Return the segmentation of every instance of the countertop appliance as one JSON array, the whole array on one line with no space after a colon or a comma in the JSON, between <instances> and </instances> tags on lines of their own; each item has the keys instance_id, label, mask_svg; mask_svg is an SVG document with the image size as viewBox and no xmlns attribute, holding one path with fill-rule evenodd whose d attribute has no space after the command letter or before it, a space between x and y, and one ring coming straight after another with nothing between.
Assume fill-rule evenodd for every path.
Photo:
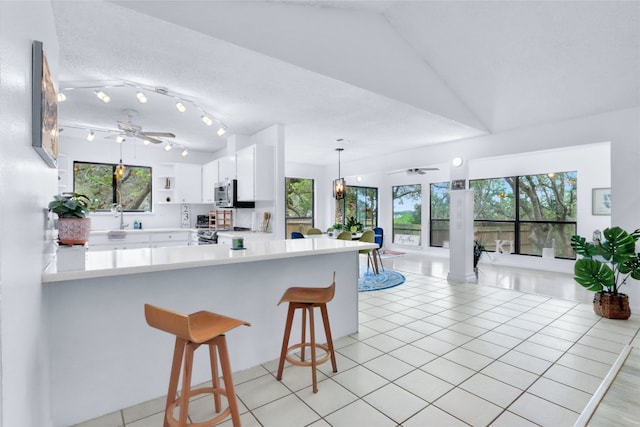
<instances>
[{"instance_id":1,"label":"countertop appliance","mask_svg":"<svg viewBox=\"0 0 640 427\"><path fill-rule=\"evenodd\" d=\"M217 244L218 238L217 231L209 229L201 229L197 231L198 239L198 245L202 245Z\"/></svg>"},{"instance_id":2,"label":"countertop appliance","mask_svg":"<svg viewBox=\"0 0 640 427\"><path fill-rule=\"evenodd\" d=\"M232 180L229 180L215 183L214 188L214 202L216 207L221 208L255 208L255 201L238 201L237 196L237 179Z\"/></svg>"},{"instance_id":3,"label":"countertop appliance","mask_svg":"<svg viewBox=\"0 0 640 427\"><path fill-rule=\"evenodd\" d=\"M196 228L200 229L203 228L209 228L209 215L197 215L196 226Z\"/></svg>"}]
</instances>

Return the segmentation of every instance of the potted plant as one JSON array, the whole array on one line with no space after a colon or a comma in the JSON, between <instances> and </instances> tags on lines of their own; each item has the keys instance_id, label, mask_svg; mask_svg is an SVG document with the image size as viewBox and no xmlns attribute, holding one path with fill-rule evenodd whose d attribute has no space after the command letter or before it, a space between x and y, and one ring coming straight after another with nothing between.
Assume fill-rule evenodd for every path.
<instances>
[{"instance_id":1,"label":"potted plant","mask_svg":"<svg viewBox=\"0 0 640 427\"><path fill-rule=\"evenodd\" d=\"M474 239L473 254L473 266L474 272L478 277L478 264L481 257L482 253L486 251L486 249L482 242L476 239L475 241Z\"/></svg>"},{"instance_id":2,"label":"potted plant","mask_svg":"<svg viewBox=\"0 0 640 427\"><path fill-rule=\"evenodd\" d=\"M352 217L349 217L347 222L345 225L345 230L347 231L351 231L352 233L356 233L362 231L363 227L362 223L358 222L353 215Z\"/></svg>"},{"instance_id":3,"label":"potted plant","mask_svg":"<svg viewBox=\"0 0 640 427\"><path fill-rule=\"evenodd\" d=\"M91 221L86 216L91 205L91 201L87 196L76 193L62 193L64 194L54 196L54 200L49 203L48 209L58 215L58 239L60 243L70 246L77 245L84 245L88 240L91 227Z\"/></svg>"},{"instance_id":4,"label":"potted plant","mask_svg":"<svg viewBox=\"0 0 640 427\"><path fill-rule=\"evenodd\" d=\"M603 230L604 241L587 242L586 238L576 235L571 237L571 245L575 252L583 257L576 261L574 268L575 281L587 289L596 292L594 296L594 311L603 317L615 319L628 319L631 313L629 306L628 296L620 292L620 287L626 282L629 277L640 281L640 253L636 253L636 243L640 237L640 228L630 234L619 227L613 227Z\"/></svg>"}]
</instances>

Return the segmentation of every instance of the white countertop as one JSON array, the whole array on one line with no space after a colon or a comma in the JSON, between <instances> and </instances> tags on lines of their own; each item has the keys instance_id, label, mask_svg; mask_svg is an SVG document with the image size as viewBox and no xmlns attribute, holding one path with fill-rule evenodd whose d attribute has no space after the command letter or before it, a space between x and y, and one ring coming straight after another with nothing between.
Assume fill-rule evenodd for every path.
<instances>
[{"instance_id":1,"label":"white countertop","mask_svg":"<svg viewBox=\"0 0 640 427\"><path fill-rule=\"evenodd\" d=\"M331 239L292 239L288 240L258 240L245 242L245 250L232 250L226 245L209 245L98 251L87 251L85 255L85 269L78 270L58 272L56 263L52 262L43 272L42 281L44 283L152 272L209 266L261 261L267 260L335 253L366 249L377 248L377 244Z\"/></svg>"}]
</instances>

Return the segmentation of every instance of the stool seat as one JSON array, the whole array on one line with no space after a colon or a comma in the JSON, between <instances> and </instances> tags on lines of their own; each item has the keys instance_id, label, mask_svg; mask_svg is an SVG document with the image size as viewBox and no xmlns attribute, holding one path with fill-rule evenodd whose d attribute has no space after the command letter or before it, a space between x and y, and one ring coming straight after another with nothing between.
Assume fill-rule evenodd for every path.
<instances>
[{"instance_id":1,"label":"stool seat","mask_svg":"<svg viewBox=\"0 0 640 427\"><path fill-rule=\"evenodd\" d=\"M194 426L207 427L215 425L230 415L234 427L240 427L240 420L234 388L230 363L226 344L225 333L241 325L251 326L248 322L206 311L200 311L186 315L145 303L145 319L150 326L176 336L173 359L170 377L165 410L164 427L183 427L187 425L189 398L201 394L212 394L215 411L218 415L206 421L195 423ZM191 379L194 351L201 345L209 346L212 386L195 389L191 389ZM221 413L221 405L220 396L226 396L228 407ZM224 389L220 385L220 379L218 375L218 355L224 383ZM182 381L182 389L179 397L177 392L181 368L183 368ZM179 409L178 420L174 416L175 408Z\"/></svg>"},{"instance_id":2,"label":"stool seat","mask_svg":"<svg viewBox=\"0 0 640 427\"><path fill-rule=\"evenodd\" d=\"M292 302L313 304L326 303L332 300L335 293L335 285L324 288L294 287L288 288L283 295L278 303L278 305L284 302Z\"/></svg>"},{"instance_id":3,"label":"stool seat","mask_svg":"<svg viewBox=\"0 0 640 427\"><path fill-rule=\"evenodd\" d=\"M334 349L331 334L326 304L333 299L335 292L335 272L330 286L321 288L315 287L291 287L286 290L278 303L288 302L289 305L278 370L276 378L281 381L283 372L285 360L297 366L311 366L312 370L313 393L317 392L317 383L316 366L331 359L333 372L337 372L337 368ZM302 309L302 335L300 343L289 346L289 342L295 310ZM315 328L313 312L314 308L320 308L326 336L327 344L317 343L315 337ZM310 342L306 342L306 324L307 312L309 317ZM305 361L305 350L308 346L311 352L311 361ZM327 352L324 356L318 359L316 355L317 348ZM300 348L300 358L294 358L290 353Z\"/></svg>"},{"instance_id":4,"label":"stool seat","mask_svg":"<svg viewBox=\"0 0 640 427\"><path fill-rule=\"evenodd\" d=\"M201 344L213 338L241 325L251 326L248 322L236 319L207 311L200 311L186 315L145 303L145 316L148 324L153 327L195 343Z\"/></svg>"}]
</instances>

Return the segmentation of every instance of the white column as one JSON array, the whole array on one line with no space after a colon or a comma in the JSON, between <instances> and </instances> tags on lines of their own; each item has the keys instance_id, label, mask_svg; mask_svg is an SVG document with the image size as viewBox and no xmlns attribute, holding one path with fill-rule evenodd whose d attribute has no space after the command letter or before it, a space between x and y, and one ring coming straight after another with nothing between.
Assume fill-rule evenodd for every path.
<instances>
[{"instance_id":1,"label":"white column","mask_svg":"<svg viewBox=\"0 0 640 427\"><path fill-rule=\"evenodd\" d=\"M473 196L474 192L471 190L452 190L450 192L450 257L448 279L459 282L475 282L476 278L473 268Z\"/></svg>"}]
</instances>

